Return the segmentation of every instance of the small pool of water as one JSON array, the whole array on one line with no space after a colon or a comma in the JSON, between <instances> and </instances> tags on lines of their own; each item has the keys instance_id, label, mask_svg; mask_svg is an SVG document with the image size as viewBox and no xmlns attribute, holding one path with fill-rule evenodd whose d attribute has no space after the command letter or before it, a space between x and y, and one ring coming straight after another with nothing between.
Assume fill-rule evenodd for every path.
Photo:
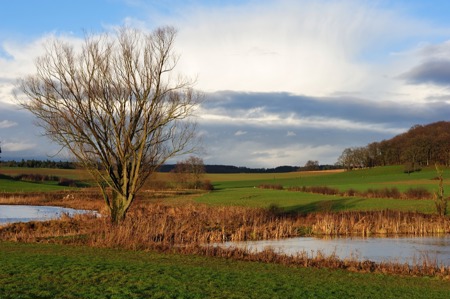
<instances>
[{"instance_id":1,"label":"small pool of water","mask_svg":"<svg viewBox=\"0 0 450 299\"><path fill-rule=\"evenodd\" d=\"M60 218L63 214L67 214L70 216L77 214L93 213L93 211L85 210L80 210L68 208L49 206L41 206L19 205L0 205L0 225L18 222L41 221L56 219Z\"/></svg>"},{"instance_id":2,"label":"small pool of water","mask_svg":"<svg viewBox=\"0 0 450 299\"><path fill-rule=\"evenodd\" d=\"M391 237L383 238L379 237L373 238L323 238L305 237L275 240L262 241L230 242L225 243L219 246L245 248L251 251L261 251L268 247L272 248L277 252L292 255L302 252L315 256L319 251L326 255L336 254L340 259L353 258L360 260L370 260L376 262L391 262L406 263L413 265L421 261L425 260L433 262L437 261L438 265L450 266L450 235L442 235L444 236L422 237Z\"/></svg>"}]
</instances>

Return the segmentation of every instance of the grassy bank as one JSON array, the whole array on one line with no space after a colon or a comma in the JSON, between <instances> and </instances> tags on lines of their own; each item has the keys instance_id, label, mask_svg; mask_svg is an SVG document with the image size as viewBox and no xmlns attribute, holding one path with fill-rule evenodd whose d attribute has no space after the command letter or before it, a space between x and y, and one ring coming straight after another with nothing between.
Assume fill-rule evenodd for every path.
<instances>
[{"instance_id":1,"label":"grassy bank","mask_svg":"<svg viewBox=\"0 0 450 299\"><path fill-rule=\"evenodd\" d=\"M351 186L356 190L389 186L404 188L421 184L429 190L436 188L435 172L428 168L419 173L404 174L399 166L366 170L336 173L331 172L270 174L206 175L214 184L215 190L211 192L186 190L153 190L146 187L139 195L126 220L121 226L110 226L107 218L84 216L40 223L14 224L0 229L0 293L23 298L139 298L144 297L211 298L288 298L292 297L323 298L445 298L449 291L450 269L433 264L411 267L393 264L377 265L371 262L339 261L332 257L314 258L276 256L270 250L260 255L252 255L244 251L206 249L198 244L235 240L271 239L315 234L336 235L404 234L423 235L450 232L450 218L431 215L434 211L434 201L317 194L285 190L297 186L327 186L341 190ZM50 192L40 188L50 185L44 183L19 182L31 187L24 192L0 192L0 204L22 204L55 205L97 210L106 215L103 202L96 189L56 189ZM258 189L259 184L281 184L284 190ZM170 179L169 174L156 174L156 180L164 182ZM81 179L82 175L68 172L64 175ZM26 242L30 245L7 243L10 241ZM11 182L4 177L0 184ZM42 173L51 174L50 169Z\"/></svg>"},{"instance_id":2,"label":"grassy bank","mask_svg":"<svg viewBox=\"0 0 450 299\"><path fill-rule=\"evenodd\" d=\"M388 209L405 212L409 211L413 212L430 213L436 212L433 200L421 200L404 198L389 198L385 197L377 198L373 196L345 196L341 194L332 195L287 191L291 189L305 187L324 186L331 189L335 189L342 193L351 190L356 194L371 190L383 190L392 188L401 192L406 192L410 189L418 189L422 188L432 194L437 190L438 186L435 169L431 167L425 168L421 171L409 174L403 173L403 166L382 167L344 172L304 172L277 174L254 174L220 175L207 175L213 183L216 190L196 198L197 202L215 205L233 205L259 207L269 207L274 205L287 211L300 213L354 211L377 211ZM261 185L281 186L284 190L269 190L257 188ZM445 189L450 182L447 178L444 182Z\"/></svg>"},{"instance_id":3,"label":"grassy bank","mask_svg":"<svg viewBox=\"0 0 450 299\"><path fill-rule=\"evenodd\" d=\"M450 291L450 284L446 281L423 278L355 273L337 270L289 267L273 264L236 261L227 259L165 253L104 249L43 244L24 244L0 242L0 298L8 298L385 298L447 298Z\"/></svg>"}]
</instances>

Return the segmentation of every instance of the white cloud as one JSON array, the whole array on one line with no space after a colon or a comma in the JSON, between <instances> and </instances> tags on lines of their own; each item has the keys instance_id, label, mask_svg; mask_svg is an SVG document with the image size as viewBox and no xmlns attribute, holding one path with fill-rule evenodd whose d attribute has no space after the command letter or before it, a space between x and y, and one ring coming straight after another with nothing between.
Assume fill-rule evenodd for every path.
<instances>
[{"instance_id":1,"label":"white cloud","mask_svg":"<svg viewBox=\"0 0 450 299\"><path fill-rule=\"evenodd\" d=\"M49 45L51 40L57 37L69 43L79 47L82 39L67 35L56 35L52 33L44 35L37 39L31 41L25 40L3 40L0 45L3 49L4 55L0 57L0 102L15 104L13 90L15 86L15 82L21 77L31 74L35 72L35 61L37 57L43 55L45 50L44 46Z\"/></svg>"},{"instance_id":2,"label":"white cloud","mask_svg":"<svg viewBox=\"0 0 450 299\"><path fill-rule=\"evenodd\" d=\"M288 131L286 135L288 137L296 136L296 133L292 131Z\"/></svg>"},{"instance_id":3,"label":"white cloud","mask_svg":"<svg viewBox=\"0 0 450 299\"><path fill-rule=\"evenodd\" d=\"M407 16L398 10L368 1L345 0L341 1L302 1L287 0L283 1L252 1L239 5L230 5L226 8L210 6L204 7L196 5L183 7L173 19L166 18L168 23L174 23L179 29L177 47L181 54L180 68L194 76L198 75L198 87L206 91L227 90L252 91L288 91L293 93L320 96L329 95L340 91L365 93L367 98L375 100L384 99L391 94L395 94L402 83L392 79L404 70L404 64L395 61L404 57L396 56L394 60L390 52L406 50L401 45L403 41L422 38L427 35L446 35L450 31L432 28L426 23ZM407 90L409 96L412 90ZM404 58L410 63L409 58Z\"/></svg>"},{"instance_id":4,"label":"white cloud","mask_svg":"<svg viewBox=\"0 0 450 299\"><path fill-rule=\"evenodd\" d=\"M239 130L234 133L235 136L239 136L247 134L247 132L245 131Z\"/></svg>"},{"instance_id":5,"label":"white cloud","mask_svg":"<svg viewBox=\"0 0 450 299\"><path fill-rule=\"evenodd\" d=\"M204 124L208 123L250 126L256 126L261 128L268 127L308 128L324 129L328 128L355 131L382 132L396 134L403 132L403 128L390 127L386 124L359 122L335 117L307 116L297 115L293 113L287 115L267 112L265 114L258 117L247 117L244 115L228 115L209 113L204 112L199 120ZM248 132L240 130L234 133L237 136L245 134ZM288 132L288 136L295 136L293 132Z\"/></svg>"},{"instance_id":6,"label":"white cloud","mask_svg":"<svg viewBox=\"0 0 450 299\"><path fill-rule=\"evenodd\" d=\"M332 163L336 162L335 152L340 149L330 145L310 146L305 144L285 145L281 144L277 146L272 145L268 147L264 144L252 141L246 141L244 142L234 143L221 153L220 158L221 158L220 163L231 165L254 167L274 167L284 165L304 165L309 160L319 160L320 163ZM208 159L212 158L213 160L217 158L213 156L205 159L205 163L212 162Z\"/></svg>"},{"instance_id":7,"label":"white cloud","mask_svg":"<svg viewBox=\"0 0 450 299\"><path fill-rule=\"evenodd\" d=\"M0 129L3 129L12 127L17 125L17 123L12 121L6 120L2 120L4 121L0 121Z\"/></svg>"},{"instance_id":8,"label":"white cloud","mask_svg":"<svg viewBox=\"0 0 450 299\"><path fill-rule=\"evenodd\" d=\"M203 105L198 112L201 131L210 160L204 162L251 166L303 165L308 160L317 160L321 163L334 163L344 147L359 146L398 134L417 122L436 121L448 110L444 100L450 98L448 88L406 84L399 76L430 58L449 57L450 41L434 44L428 40L436 37L447 38L450 34L449 28L432 28L424 22L407 16L395 7L383 7L384 1L343 0L339 1L309 0L250 1L239 4L229 4L225 7L210 4L202 6L192 1L177 3L173 9L177 13L174 18L165 13L159 14L152 10L149 20L126 19L123 23L142 28L173 23L179 30L175 48L181 55L179 71L197 78L198 88L207 91L227 90L236 91L268 92L279 91L314 98L311 102L287 96L276 101L271 98L259 101L246 95L238 99L221 98L219 103ZM15 78L34 71L34 58L43 52L43 44L49 39L48 35L32 41L1 41L2 54L0 58L0 102L12 102L11 92ZM31 135L31 119L27 127L21 125L7 131L20 130L28 135L8 143L4 139L2 146L5 151L31 150L45 154L49 152L47 139ZM413 104L435 98L433 107ZM77 44L81 39L64 36L68 42ZM11 122L2 121L0 127L11 126ZM404 103L400 114L399 102ZM294 106L291 101L301 102ZM360 105L369 101L371 105Z\"/></svg>"},{"instance_id":9,"label":"white cloud","mask_svg":"<svg viewBox=\"0 0 450 299\"><path fill-rule=\"evenodd\" d=\"M20 142L5 142L2 147L3 151L6 152L12 152L23 151L32 149L36 147L36 144L32 143Z\"/></svg>"},{"instance_id":10,"label":"white cloud","mask_svg":"<svg viewBox=\"0 0 450 299\"><path fill-rule=\"evenodd\" d=\"M311 146L304 144L298 144L281 148L275 148L263 150L257 150L249 153L252 162L256 165L304 165L307 161L312 159L317 160L317 157L321 157L325 160L318 162L323 163L331 163L327 156L334 155L335 150L337 149L329 145L315 146Z\"/></svg>"}]
</instances>

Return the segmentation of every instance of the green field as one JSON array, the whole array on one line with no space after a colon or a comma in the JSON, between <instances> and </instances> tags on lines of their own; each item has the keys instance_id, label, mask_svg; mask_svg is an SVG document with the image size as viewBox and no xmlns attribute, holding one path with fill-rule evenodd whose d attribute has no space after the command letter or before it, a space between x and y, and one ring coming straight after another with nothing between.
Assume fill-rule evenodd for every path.
<instances>
[{"instance_id":1,"label":"green field","mask_svg":"<svg viewBox=\"0 0 450 299\"><path fill-rule=\"evenodd\" d=\"M285 188L307 186L326 186L344 191L350 189L364 191L370 188L379 189L397 187L401 192L411 188L423 187L431 192L437 191L436 171L433 167L426 168L419 172L408 174L403 173L403 166L390 166L377 168L334 173L324 172L306 172L275 174L241 174L219 175L206 175L214 184L215 190L196 199L197 202L218 205L236 205L262 207L267 207L275 205L286 210L304 213L309 212L329 210L333 211L354 210L379 210L388 209L404 211L416 211L430 213L435 211L434 201L430 200L409 200L376 198L348 197L333 195L326 195L306 193L283 190L269 190L256 188L261 184L280 184ZM444 170L444 178L448 171ZM450 181L446 179L446 186Z\"/></svg>"},{"instance_id":2,"label":"green field","mask_svg":"<svg viewBox=\"0 0 450 299\"><path fill-rule=\"evenodd\" d=\"M286 173L264 174L208 174L207 178L211 180L218 189L222 189L232 187L253 187L263 183L272 184L280 184L285 187L300 186L326 186L340 189L341 190L353 189L362 191L371 188L397 187L401 190L405 190L410 187L415 187L422 186L428 189L435 189L437 185L437 181L432 179L437 176L434 166L425 168L421 171L408 174L403 172L405 166L386 166L367 169L339 172L300 172ZM444 178L450 179L450 169L444 169ZM447 180L449 185L450 180Z\"/></svg>"},{"instance_id":3,"label":"green field","mask_svg":"<svg viewBox=\"0 0 450 299\"><path fill-rule=\"evenodd\" d=\"M279 184L286 188L308 186L325 186L343 191L351 189L362 191L369 189L379 189L395 187L403 192L409 188L423 187L431 192L437 191L436 171L433 167L425 168L421 171L408 174L403 173L404 166L390 166L344 172L304 172L265 174L206 174L205 178L213 183L215 190L197 197L196 202L214 205L234 205L260 207L267 207L275 205L288 211L303 213L328 210L334 211L353 210L379 210L388 209L404 211L416 211L430 213L435 211L434 202L430 200L408 200L335 196L297 192L282 190L268 190L257 188L261 184ZM47 192L71 189L67 187L59 186L54 182L32 183L8 179L6 175L11 175L23 173L34 173L52 175L84 181L88 181L90 177L85 171L77 170L42 169L24 168L1 168L0 173L0 192ZM155 178L162 181L168 181L172 178L166 173L158 173ZM450 174L450 170L444 169L444 178ZM446 187L450 182L448 177L445 181Z\"/></svg>"},{"instance_id":4,"label":"green field","mask_svg":"<svg viewBox=\"0 0 450 299\"><path fill-rule=\"evenodd\" d=\"M90 177L88 173L82 170L66 169L35 168L34 168L18 168L4 167L0 169L0 192L46 192L66 190L71 190L74 189L66 186L59 186L57 181L31 182L12 179L14 176L26 174L32 174L54 176L67 179L76 180L80 182L86 183L90 182Z\"/></svg>"},{"instance_id":5,"label":"green field","mask_svg":"<svg viewBox=\"0 0 450 299\"><path fill-rule=\"evenodd\" d=\"M384 298L448 298L450 287L448 281L426 278L405 277L377 274L366 274L324 269L287 267L282 265L236 261L220 258L120 250L40 244L0 243L0 298L186 298Z\"/></svg>"},{"instance_id":6,"label":"green field","mask_svg":"<svg viewBox=\"0 0 450 299\"><path fill-rule=\"evenodd\" d=\"M292 267L274 264L238 261L230 259L152 252L42 244L27 244L0 242L0 298L448 298L450 287L449 281L426 277L406 277L391 275L356 273L338 270ZM409 175L403 173L403 168L399 166L337 173L313 172L273 174L207 174L205 178L211 180L215 187L214 191L200 193L196 196L178 196L169 200L174 202L191 200L210 205L234 205L264 207L275 205L288 211L303 213L319 211L366 210L388 209L410 211L434 212L433 200L414 200L372 199L355 197L331 196L282 190L258 189L259 184L279 184L286 188L294 186L326 186L343 190L350 188L361 190L394 187L405 190L411 187L421 186L431 191L437 190L436 172L432 167ZM52 183L35 183L14 181L7 177L17 173L40 173L76 179L86 179L86 173L78 170L26 169L0 169L0 192L47 192L65 189ZM169 174L157 174L156 180L170 180Z\"/></svg>"}]
</instances>

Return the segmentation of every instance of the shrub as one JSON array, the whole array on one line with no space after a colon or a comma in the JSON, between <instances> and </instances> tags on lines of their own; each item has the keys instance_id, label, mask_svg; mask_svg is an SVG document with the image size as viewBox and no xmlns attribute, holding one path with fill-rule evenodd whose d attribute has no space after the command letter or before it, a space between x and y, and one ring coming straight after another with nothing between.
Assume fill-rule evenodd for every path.
<instances>
[{"instance_id":1,"label":"shrub","mask_svg":"<svg viewBox=\"0 0 450 299\"><path fill-rule=\"evenodd\" d=\"M426 189L423 187L417 187L415 188L410 188L406 191L404 193L404 197L407 199L431 199L432 197L431 193Z\"/></svg>"},{"instance_id":2,"label":"shrub","mask_svg":"<svg viewBox=\"0 0 450 299\"><path fill-rule=\"evenodd\" d=\"M58 181L59 179L60 178L56 176L52 176L37 174L21 174L14 176L13 179L22 181L35 182L54 181Z\"/></svg>"},{"instance_id":3,"label":"shrub","mask_svg":"<svg viewBox=\"0 0 450 299\"><path fill-rule=\"evenodd\" d=\"M214 186L212 185L211 181L207 180L204 180L201 186L202 191L203 190L210 191L214 190Z\"/></svg>"},{"instance_id":4,"label":"shrub","mask_svg":"<svg viewBox=\"0 0 450 299\"><path fill-rule=\"evenodd\" d=\"M445 216L447 212L447 203L448 199L444 195L443 178L443 174L442 169L441 171L436 163L436 170L438 174L439 183L438 187L439 187L437 192L434 192L433 200L434 198L434 200L437 213L439 216Z\"/></svg>"},{"instance_id":5,"label":"shrub","mask_svg":"<svg viewBox=\"0 0 450 299\"><path fill-rule=\"evenodd\" d=\"M74 187L78 187L78 185L76 181L71 179L65 178L60 178L58 184L59 186Z\"/></svg>"},{"instance_id":6,"label":"shrub","mask_svg":"<svg viewBox=\"0 0 450 299\"><path fill-rule=\"evenodd\" d=\"M358 190L357 192L356 190L351 188L352 189L349 189L342 194L344 196L354 196L358 194Z\"/></svg>"},{"instance_id":7,"label":"shrub","mask_svg":"<svg viewBox=\"0 0 450 299\"><path fill-rule=\"evenodd\" d=\"M282 185L280 184L260 184L258 187L258 188L265 189L282 190L284 189Z\"/></svg>"},{"instance_id":8,"label":"shrub","mask_svg":"<svg viewBox=\"0 0 450 299\"><path fill-rule=\"evenodd\" d=\"M308 192L321 194L328 195L334 195L339 194L339 190L335 188L331 188L326 186L312 186L308 188L307 187Z\"/></svg>"}]
</instances>

